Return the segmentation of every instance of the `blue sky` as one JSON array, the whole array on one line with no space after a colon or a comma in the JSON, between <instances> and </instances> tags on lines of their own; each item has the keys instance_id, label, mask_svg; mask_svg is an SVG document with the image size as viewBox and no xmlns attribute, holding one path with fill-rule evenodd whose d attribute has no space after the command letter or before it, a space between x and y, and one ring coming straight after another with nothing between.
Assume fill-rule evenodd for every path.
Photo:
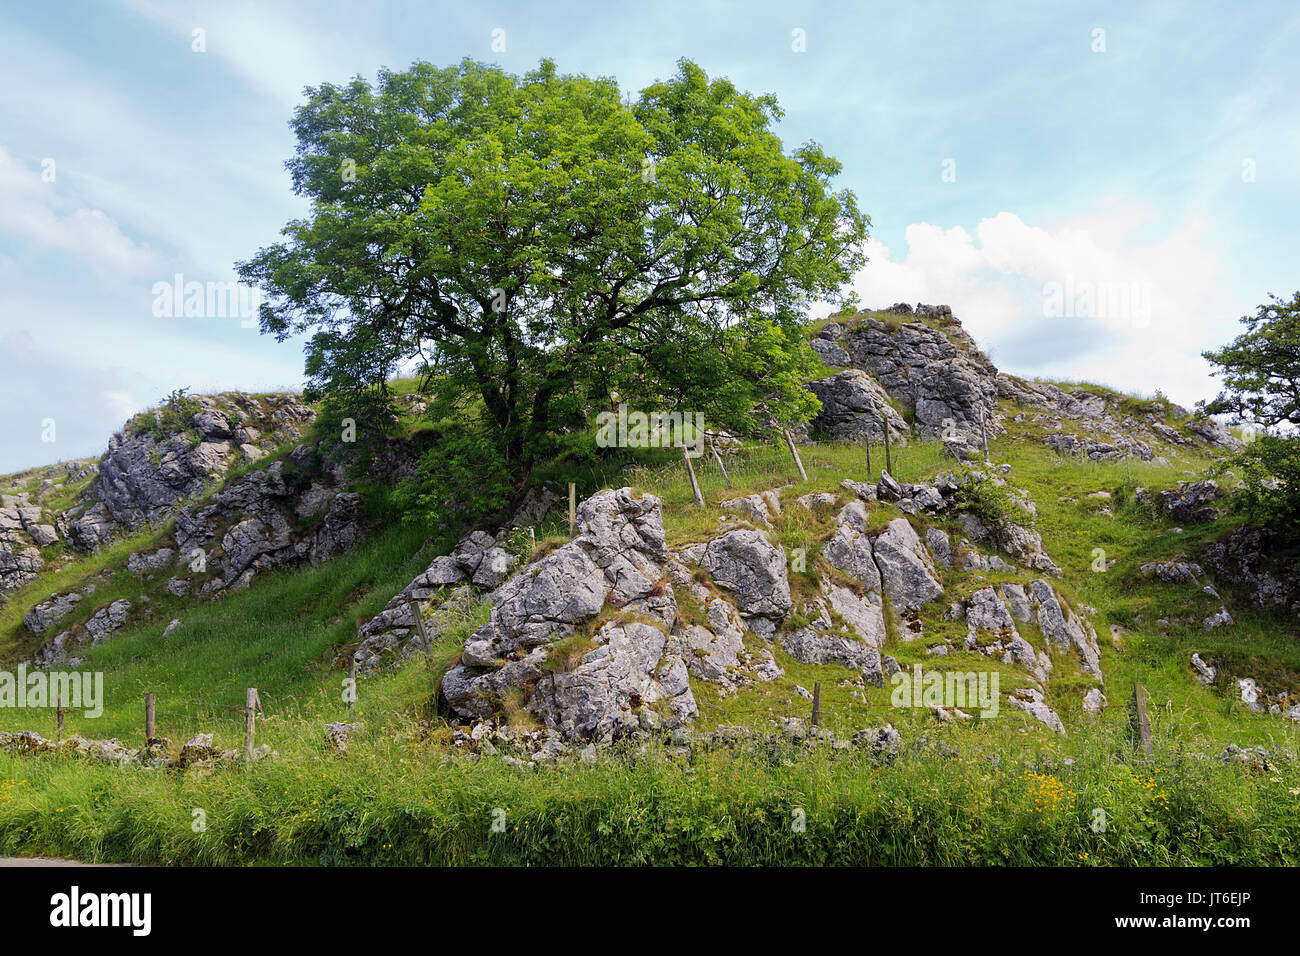
<instances>
[{"instance_id":1,"label":"blue sky","mask_svg":"<svg viewBox=\"0 0 1300 956\"><path fill-rule=\"evenodd\" d=\"M427 59L442 65L469 55L522 72L547 55L564 71L613 76L630 92L668 75L683 55L751 90L776 93L787 113L779 131L790 147L814 138L845 164L843 178L873 221L869 263L853 284L866 305L946 301L1002 368L1019 374L1097 381L1190 404L1214 390L1199 352L1234 336L1238 319L1272 292L1289 296L1300 284L1300 64L1300 11L1278 3L677 3L217 3L104 0L0 5L0 472L97 453L126 417L178 388L258 390L298 385L302 343L275 343L233 318L156 316L154 286L174 279L218 283L305 207L291 194L283 164L294 145L286 123L303 87ZM504 30L505 51L493 51L493 30ZM193 50L195 29L203 29L204 52Z\"/></svg>"}]
</instances>

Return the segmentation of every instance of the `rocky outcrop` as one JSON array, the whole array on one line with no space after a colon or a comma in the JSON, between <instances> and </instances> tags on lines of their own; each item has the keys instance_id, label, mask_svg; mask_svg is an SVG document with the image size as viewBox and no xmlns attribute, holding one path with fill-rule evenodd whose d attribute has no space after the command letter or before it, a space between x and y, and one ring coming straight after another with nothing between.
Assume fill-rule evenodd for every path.
<instances>
[{"instance_id":1,"label":"rocky outcrop","mask_svg":"<svg viewBox=\"0 0 1300 956\"><path fill-rule=\"evenodd\" d=\"M1043 684L1049 679L1052 665L1049 654L1037 652L1018 631L1015 618L997 591L990 587L977 590L970 596L965 609L967 632L964 647L995 658L1005 664L1020 666Z\"/></svg>"},{"instance_id":2,"label":"rocky outcrop","mask_svg":"<svg viewBox=\"0 0 1300 956\"><path fill-rule=\"evenodd\" d=\"M45 566L45 560L40 549L58 542L59 536L51 519L40 505L31 503L29 493L0 495L0 596L20 588L36 579Z\"/></svg>"},{"instance_id":3,"label":"rocky outcrop","mask_svg":"<svg viewBox=\"0 0 1300 956\"><path fill-rule=\"evenodd\" d=\"M1156 458L1155 445L1162 444L1177 448L1203 444L1215 448L1229 448L1239 444L1219 423L1206 419L1194 421L1186 410L1160 400L1145 401L1099 389L1077 388L1066 390L1052 384L1029 381L999 372L996 381L999 397L1007 399L1027 410L1016 415L1013 421L1034 424L1044 435L1044 444L1063 455L1086 458L1095 461L1113 461L1128 458L1150 461Z\"/></svg>"},{"instance_id":4,"label":"rocky outcrop","mask_svg":"<svg viewBox=\"0 0 1300 956\"><path fill-rule=\"evenodd\" d=\"M449 555L439 556L405 588L390 600L384 610L361 626L355 651L351 655L362 673L372 670L385 658L395 653L399 659L404 659L421 650L416 640L416 612L421 615L428 638L435 642L446 629L462 621L482 598L481 591L498 587L518 561L516 556L498 545L497 540L485 532L475 531L464 537Z\"/></svg>"},{"instance_id":5,"label":"rocky outcrop","mask_svg":"<svg viewBox=\"0 0 1300 956\"><path fill-rule=\"evenodd\" d=\"M1224 539L1207 545L1200 554L1201 560L1220 580L1230 582L1245 595L1254 606L1266 609L1288 610L1300 614L1300 576L1296 573L1294 560L1286 557L1281 536L1271 528L1243 527L1235 530Z\"/></svg>"},{"instance_id":6,"label":"rocky outcrop","mask_svg":"<svg viewBox=\"0 0 1300 956\"><path fill-rule=\"evenodd\" d=\"M740 497L721 501L718 506L723 510L735 512L755 524L768 529L773 528L775 520L781 515L781 506L778 491L771 490Z\"/></svg>"},{"instance_id":7,"label":"rocky outcrop","mask_svg":"<svg viewBox=\"0 0 1300 956\"><path fill-rule=\"evenodd\" d=\"M199 555L208 571L217 573L206 579L199 590L204 593L248 585L257 573L283 565L306 562L314 564L354 547L363 537L361 495L314 483L303 489L296 475L285 477L285 463L278 460L265 469L250 472L204 503L183 507L175 516L175 547L187 569ZM295 515L304 500L311 500L313 509L324 513L304 528Z\"/></svg>"},{"instance_id":8,"label":"rocky outcrop","mask_svg":"<svg viewBox=\"0 0 1300 956\"><path fill-rule=\"evenodd\" d=\"M970 513L963 513L958 518L964 532L973 540L994 545L1012 556L1025 566L1037 571L1060 576L1061 570L1044 550L1040 533L1036 531L1014 523L1007 523L996 529L992 528L977 516Z\"/></svg>"},{"instance_id":9,"label":"rocky outcrop","mask_svg":"<svg viewBox=\"0 0 1300 956\"><path fill-rule=\"evenodd\" d=\"M1139 574L1145 577L1153 577L1165 583L1185 583L1196 584L1199 578L1205 574L1200 564L1185 559L1157 562L1146 562L1139 567Z\"/></svg>"},{"instance_id":10,"label":"rocky outcrop","mask_svg":"<svg viewBox=\"0 0 1300 956\"><path fill-rule=\"evenodd\" d=\"M1134 496L1138 503L1155 509L1174 521L1190 523L1214 520L1222 513L1211 505L1225 494L1220 486L1212 480L1200 480L1189 482L1178 482L1175 488L1152 493L1144 488L1136 489Z\"/></svg>"},{"instance_id":11,"label":"rocky outcrop","mask_svg":"<svg viewBox=\"0 0 1300 956\"><path fill-rule=\"evenodd\" d=\"M919 611L921 607L938 599L943 593L943 588L937 579L932 560L907 518L896 518L889 523L886 531L872 540L875 563L879 570L883 589L896 612L902 614Z\"/></svg>"},{"instance_id":12,"label":"rocky outcrop","mask_svg":"<svg viewBox=\"0 0 1300 956\"><path fill-rule=\"evenodd\" d=\"M90 492L91 503L68 516L69 540L80 550L95 550L119 528L135 529L170 516L180 505L204 493L235 465L262 458L278 445L298 438L315 417L315 412L291 394L258 399L245 395L220 395L181 399L136 417L111 439Z\"/></svg>"},{"instance_id":13,"label":"rocky outcrop","mask_svg":"<svg viewBox=\"0 0 1300 956\"><path fill-rule=\"evenodd\" d=\"M821 409L811 423L814 430L832 440L856 440L882 444L885 438L884 429L888 428L890 441L896 443L903 441L909 430L906 420L894 409L885 390L867 373L857 369L849 369L832 376L808 383L808 387L821 402Z\"/></svg>"},{"instance_id":14,"label":"rocky outcrop","mask_svg":"<svg viewBox=\"0 0 1300 956\"><path fill-rule=\"evenodd\" d=\"M697 712L679 642L668 639L677 615L676 602L664 568L668 558L659 499L649 495L635 498L629 488L595 494L578 508L578 537L529 566L498 590L487 623L467 639L459 662L442 680L442 693L449 706L463 717L483 717L498 709L506 695L517 690L525 694L528 708L566 738L612 739L635 730L678 723ZM577 630L608 607L616 614L589 637Z\"/></svg>"},{"instance_id":15,"label":"rocky outcrop","mask_svg":"<svg viewBox=\"0 0 1300 956\"><path fill-rule=\"evenodd\" d=\"M707 571L716 585L731 594L737 607L751 629L760 636L769 637L791 609L791 597L784 550L778 545L773 545L759 530L737 529L709 541L699 560L700 567Z\"/></svg>"},{"instance_id":16,"label":"rocky outcrop","mask_svg":"<svg viewBox=\"0 0 1300 956\"><path fill-rule=\"evenodd\" d=\"M997 430L995 413L997 400L996 369L955 321L948 306L896 305L887 311L900 320L896 322L854 315L824 326L813 346L827 364L851 365L870 373L888 394L904 403L914 413L916 431L924 437L967 436L973 445L982 420L990 432Z\"/></svg>"},{"instance_id":17,"label":"rocky outcrop","mask_svg":"<svg viewBox=\"0 0 1300 956\"><path fill-rule=\"evenodd\" d=\"M35 654L33 660L38 665L47 665L62 662L74 665L80 663L83 658L74 655L77 650L98 646L127 624L132 607L131 602L125 599L119 599L94 611L84 622L62 631L44 643ZM65 611L58 617L66 616L91 590L86 590L81 596L67 595L63 596ZM74 596L78 600L70 601ZM47 627L53 627L52 621Z\"/></svg>"},{"instance_id":18,"label":"rocky outcrop","mask_svg":"<svg viewBox=\"0 0 1300 956\"><path fill-rule=\"evenodd\" d=\"M14 591L35 580L44 567L44 561L38 549L33 546L15 550L8 544L0 544L0 595Z\"/></svg>"},{"instance_id":19,"label":"rocky outcrop","mask_svg":"<svg viewBox=\"0 0 1300 956\"><path fill-rule=\"evenodd\" d=\"M862 501L854 501L845 506L838 516L834 534L822 547L822 555L832 566L861 582L866 592L879 595L881 591L881 575L875 559L871 538L868 533L868 514Z\"/></svg>"},{"instance_id":20,"label":"rocky outcrop","mask_svg":"<svg viewBox=\"0 0 1300 956\"><path fill-rule=\"evenodd\" d=\"M735 607L722 598L712 598L705 608L705 625L680 624L673 634L682 644L680 651L690 675L717 685L722 696L729 696L745 685L774 679L784 674L769 651L763 648L752 654L745 644L743 623Z\"/></svg>"},{"instance_id":21,"label":"rocky outcrop","mask_svg":"<svg viewBox=\"0 0 1300 956\"><path fill-rule=\"evenodd\" d=\"M1103 680L1097 638L1093 626L1062 601L1048 582L1039 578L1030 585L1030 599L1036 610L1036 622L1043 635L1055 649L1062 651L1073 651L1078 657L1084 671L1099 680Z\"/></svg>"},{"instance_id":22,"label":"rocky outcrop","mask_svg":"<svg viewBox=\"0 0 1300 956\"><path fill-rule=\"evenodd\" d=\"M529 708L567 738L609 740L637 730L682 723L698 714L684 659L670 648L667 634L656 623L608 621L591 640L595 647L568 669L551 670L538 681L529 700Z\"/></svg>"},{"instance_id":23,"label":"rocky outcrop","mask_svg":"<svg viewBox=\"0 0 1300 956\"><path fill-rule=\"evenodd\" d=\"M86 595L94 590L93 585L84 592L72 592L56 595L34 606L24 617L24 625L31 634L38 636L44 634L60 621L74 611Z\"/></svg>"},{"instance_id":24,"label":"rocky outcrop","mask_svg":"<svg viewBox=\"0 0 1300 956\"><path fill-rule=\"evenodd\" d=\"M1012 694L1008 695L1008 702L1014 707L1030 715L1058 734L1064 735L1066 730L1058 714L1047 704L1041 691L1035 688L1018 689Z\"/></svg>"},{"instance_id":25,"label":"rocky outcrop","mask_svg":"<svg viewBox=\"0 0 1300 956\"><path fill-rule=\"evenodd\" d=\"M32 503L29 494L25 492L16 495L0 494L0 547L7 546L13 550L24 550L30 547L45 548L58 542L60 537L55 525L56 519L49 516L41 505Z\"/></svg>"}]
</instances>

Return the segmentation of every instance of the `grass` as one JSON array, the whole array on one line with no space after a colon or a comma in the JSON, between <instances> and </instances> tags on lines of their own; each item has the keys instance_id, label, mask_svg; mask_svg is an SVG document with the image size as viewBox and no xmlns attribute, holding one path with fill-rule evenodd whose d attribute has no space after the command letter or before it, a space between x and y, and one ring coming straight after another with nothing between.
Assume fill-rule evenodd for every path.
<instances>
[{"instance_id":1,"label":"grass","mask_svg":"<svg viewBox=\"0 0 1300 956\"><path fill-rule=\"evenodd\" d=\"M1294 768L1260 770L1162 747L1151 761L1133 759L1123 728L1108 722L1067 741L1047 735L992 739L982 727L931 730L929 743L913 746L892 763L872 761L861 751L804 750L780 743L700 752L689 762L658 749L604 753L592 764L571 764L522 773L497 760L466 761L447 757L417 721L393 717L367 729L346 757L335 756L305 725L286 758L205 775L118 770L60 758L36 760L0 756L0 850L165 864L742 865L1213 865L1227 862L1291 866L1300 861L1300 820L1293 795L1300 785ZM419 667L401 676L407 694L419 693ZM206 830L194 832L195 811L202 811Z\"/></svg>"},{"instance_id":2,"label":"grass","mask_svg":"<svg viewBox=\"0 0 1300 956\"><path fill-rule=\"evenodd\" d=\"M1300 765L1294 759L1258 766L1216 759L1227 742L1300 752L1300 729L1284 719L1248 713L1231 695L1231 674L1252 673L1270 690L1300 688L1300 648L1295 623L1233 603L1236 626L1207 633L1198 621L1219 606L1193 586L1160 584L1137 574L1142 563L1194 552L1232 527L1233 519L1181 529L1135 508L1135 487L1162 487L1204 472L1208 457L1166 448L1164 463L1078 461L1050 453L1027 425L991 441L992 456L1038 504L1037 528L1064 575L1053 582L1072 607L1094 606L1110 707L1099 717L1082 713L1081 696L1097 683L1059 654L1045 693L1070 730L1061 738L1008 706L995 719L943 726L926 712L891 707L891 688L860 687L846 668L801 664L771 647L786 676L723 698L713 685L692 681L700 710L697 731L739 723L769 733L780 717L809 715L810 703L798 691L820 682L825 725L841 736L889 721L901 731L907 749L885 764L862 752L768 742L731 750L698 748L688 761L656 743L604 752L595 761L519 771L496 759L456 759L451 724L437 709L433 688L487 610L480 604L443 634L431 656L362 680L357 711L345 710L335 658L355 642L357 622L372 616L456 536L428 540L428 529L393 521L357 550L316 567L273 572L215 603L165 597L158 582L110 571L132 551L158 544L145 534L50 574L0 607L0 641L17 652L21 612L39 592L60 591L107 570L84 614L120 594L149 609L91 655L85 669L105 672L105 714L94 721L69 713L66 731L142 744L142 695L157 693L160 731L178 743L202 728L226 748L239 746L244 687L261 688L265 715L256 732L279 756L251 766L185 773L105 766L71 758L0 755L0 852L75 856L85 860L197 864L767 864L1296 865L1300 860ZM796 593L810 596L827 570L817 556L836 509L813 515L792 504L795 496L822 491L850 501L839 481L878 476L884 449L855 446L811 445L799 449L809 478L801 481L785 446L752 446L727 459L731 490L710 456L695 462L708 507L697 507L675 450L645 450L620 459L555 465L552 482L578 481L583 496L603 485L627 484L662 497L670 546L703 539L737 515L717 507L722 499L789 485L774 533L786 550L806 549L809 572L791 576ZM1016 571L990 574L943 573L946 597L924 613L925 640L886 646L902 666L998 672L1004 692L1025 684L1024 673L964 649L939 660L924 653L929 643L964 638L964 626L943 619L946 602L977 587L1038 576ZM894 476L911 483L957 467L934 442L892 448ZM1134 753L1126 703L1137 681L1148 689L1157 753L1149 760ZM518 548L538 557L569 539L563 507ZM53 733L50 713L0 710L0 729ZM345 757L324 742L323 724L341 718L365 725ZM1215 687L1197 683L1188 663L1196 650L1224 671ZM872 504L873 526L903 513L892 505ZM507 716L518 726L533 725L518 699ZM575 634L564 659L579 657L590 634ZM1108 640L1111 624L1123 628L1123 653ZM686 620L703 613L679 593ZM1020 632L1038 648L1043 636L1027 624ZM194 832L194 810L204 811L206 830ZM1109 570L1095 572L1097 548L1104 552ZM161 632L173 615L183 624L164 638ZM958 537L956 523L933 521Z\"/></svg>"}]
</instances>

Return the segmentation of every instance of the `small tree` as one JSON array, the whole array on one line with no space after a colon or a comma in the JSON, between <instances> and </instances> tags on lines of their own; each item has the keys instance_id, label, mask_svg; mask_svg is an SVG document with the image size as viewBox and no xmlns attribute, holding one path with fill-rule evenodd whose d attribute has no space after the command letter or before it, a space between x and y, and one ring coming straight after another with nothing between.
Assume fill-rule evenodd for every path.
<instances>
[{"instance_id":1,"label":"small tree","mask_svg":"<svg viewBox=\"0 0 1300 956\"><path fill-rule=\"evenodd\" d=\"M1248 330L1219 350L1202 353L1206 359L1218 367L1216 374L1223 378L1224 388L1213 401L1201 404L1200 410L1208 414L1229 414L1233 423L1283 431L1271 434L1266 431L1224 464L1236 470L1244 485L1237 502L1258 521L1276 521L1294 537L1300 536L1297 521L1300 517L1300 441L1294 429L1300 428L1300 291L1288 302L1273 296L1252 315L1240 319Z\"/></svg>"}]
</instances>

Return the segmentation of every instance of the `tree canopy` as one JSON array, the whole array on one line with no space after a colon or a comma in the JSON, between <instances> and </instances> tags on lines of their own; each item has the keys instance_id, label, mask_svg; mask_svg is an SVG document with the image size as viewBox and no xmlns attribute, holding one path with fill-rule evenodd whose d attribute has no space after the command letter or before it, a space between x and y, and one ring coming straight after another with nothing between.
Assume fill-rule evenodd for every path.
<instances>
[{"instance_id":1,"label":"tree canopy","mask_svg":"<svg viewBox=\"0 0 1300 956\"><path fill-rule=\"evenodd\" d=\"M812 300L832 300L861 263L868 222L850 191L831 188L841 165L812 142L787 152L772 129L783 114L773 96L749 94L683 60L674 76L626 99L613 79L560 74L550 60L522 77L468 59L446 69L419 61L403 72L382 71L375 86L363 79L309 88L291 123L298 143L289 167L295 193L311 200L307 217L287 223L281 239L238 266L241 277L264 292L260 327L281 338L311 332L305 367L311 388L331 395L383 391L386 379L416 359L435 389L477 397L502 459L517 478L554 449L558 437L616 391L629 399L703 412L715 423L735 427L764 400L780 420L804 418L817 404L796 383L809 360L800 325Z\"/></svg>"},{"instance_id":2,"label":"tree canopy","mask_svg":"<svg viewBox=\"0 0 1300 956\"><path fill-rule=\"evenodd\" d=\"M1216 373L1223 378L1224 388L1214 400L1202 406L1206 413L1229 413L1235 421L1266 429L1224 464L1234 470L1242 482L1237 501L1255 520L1272 524L1293 542L1300 538L1300 440L1295 431L1300 425L1300 291L1288 302L1272 295L1269 302L1259 306L1255 315L1241 318L1248 330L1219 350L1203 352L1204 357L1219 368ZM1269 434L1280 425L1282 430Z\"/></svg>"},{"instance_id":3,"label":"tree canopy","mask_svg":"<svg viewBox=\"0 0 1300 956\"><path fill-rule=\"evenodd\" d=\"M1267 428L1283 424L1300 426L1300 291L1288 302L1272 295L1269 302L1259 306L1256 315L1241 317L1247 331L1219 350L1203 352L1203 357L1218 367L1216 374L1224 380L1224 388L1216 398L1205 406L1207 413L1230 413L1236 422L1248 422Z\"/></svg>"}]
</instances>

